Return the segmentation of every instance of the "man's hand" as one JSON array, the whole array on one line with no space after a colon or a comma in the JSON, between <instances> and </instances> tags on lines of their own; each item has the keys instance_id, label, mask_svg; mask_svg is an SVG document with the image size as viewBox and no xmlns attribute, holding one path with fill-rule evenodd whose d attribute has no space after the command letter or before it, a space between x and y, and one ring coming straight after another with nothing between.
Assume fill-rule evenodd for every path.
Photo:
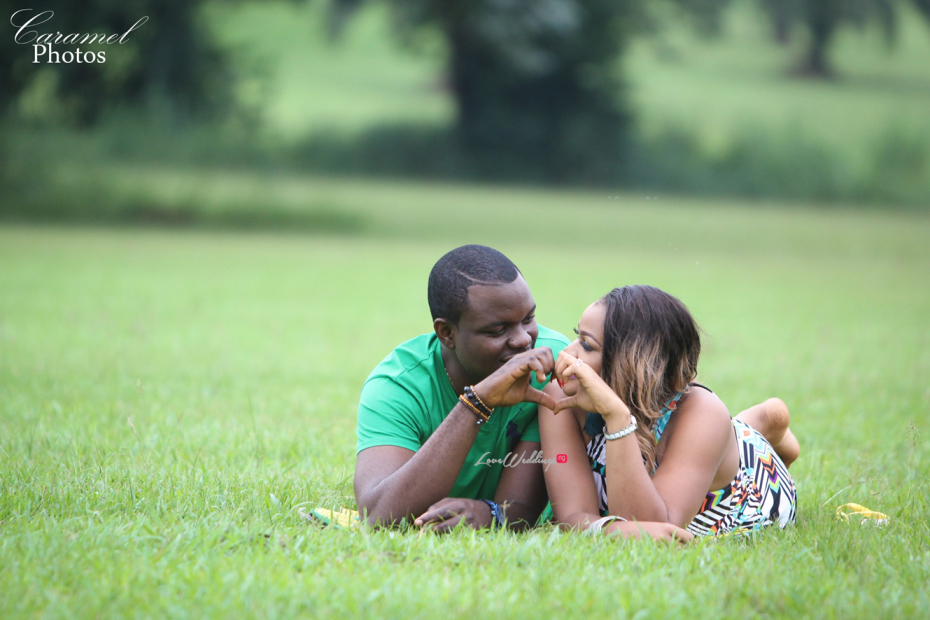
<instances>
[{"instance_id":1,"label":"man's hand","mask_svg":"<svg viewBox=\"0 0 930 620\"><path fill-rule=\"evenodd\" d=\"M464 520L468 526L478 529L490 527L493 520L490 506L485 502L478 500L459 498L445 498L434 504L423 514L416 518L413 525L440 533L448 532Z\"/></svg>"},{"instance_id":2,"label":"man's hand","mask_svg":"<svg viewBox=\"0 0 930 620\"><path fill-rule=\"evenodd\" d=\"M544 405L552 410L555 406L555 401L547 394L530 386L531 375L534 371L538 382L545 383L547 375L555 369L555 363L551 349L547 347L541 347L514 356L499 369L479 383L474 386L474 390L486 405L492 408L512 406L524 402L531 402Z\"/></svg>"}]
</instances>

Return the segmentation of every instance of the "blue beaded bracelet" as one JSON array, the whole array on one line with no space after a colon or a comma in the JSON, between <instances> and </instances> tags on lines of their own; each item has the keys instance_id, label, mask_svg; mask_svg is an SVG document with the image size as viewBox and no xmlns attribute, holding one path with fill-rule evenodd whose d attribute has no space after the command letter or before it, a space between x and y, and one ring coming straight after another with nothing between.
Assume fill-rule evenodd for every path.
<instances>
[{"instance_id":1,"label":"blue beaded bracelet","mask_svg":"<svg viewBox=\"0 0 930 620\"><path fill-rule=\"evenodd\" d=\"M488 504L491 510L493 520L493 524L499 527L503 527L504 523L502 517L502 510L499 504L487 499L480 500Z\"/></svg>"}]
</instances>

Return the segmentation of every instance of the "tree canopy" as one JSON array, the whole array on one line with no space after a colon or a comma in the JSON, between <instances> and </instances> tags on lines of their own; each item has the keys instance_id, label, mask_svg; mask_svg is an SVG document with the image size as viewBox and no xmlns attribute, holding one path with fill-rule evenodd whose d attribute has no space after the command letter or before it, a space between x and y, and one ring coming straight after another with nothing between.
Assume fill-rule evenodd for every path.
<instances>
[{"instance_id":1,"label":"tree canopy","mask_svg":"<svg viewBox=\"0 0 930 620\"><path fill-rule=\"evenodd\" d=\"M41 79L51 84L68 119L84 124L93 123L105 109L116 105L137 104L145 100L158 99L167 102L176 113L185 116L204 114L219 109L228 102L231 82L223 55L213 43L198 15L204 0L47 0L34 10L23 10L22 3L0 0L0 12L8 17L7 34L0 38L0 59L11 70L0 73L0 107L5 109L25 90ZM36 61L36 51L32 43L17 43L14 39L18 29L31 18L49 11L54 13L49 20L26 29L40 35L47 33L104 35L123 34L145 16L149 19L120 42L100 45L99 40L81 49L106 52L92 62L63 62L60 58L43 56ZM56 53L73 52L81 46L71 43L52 46Z\"/></svg>"},{"instance_id":2,"label":"tree canopy","mask_svg":"<svg viewBox=\"0 0 930 620\"><path fill-rule=\"evenodd\" d=\"M542 179L601 178L614 174L625 153L630 118L616 64L636 32L650 28L650 2L641 0L389 0L397 23L403 30L428 25L438 28L447 43L449 85L457 105L457 136L463 148L486 167L535 169ZM673 3L704 22L711 24L726 0L677 0ZM364 0L332 0L334 24L342 24Z\"/></svg>"},{"instance_id":3,"label":"tree canopy","mask_svg":"<svg viewBox=\"0 0 930 620\"><path fill-rule=\"evenodd\" d=\"M889 43L895 40L900 9L903 0L762 0L763 5L773 22L779 40L786 41L791 30L799 28L807 32L807 45L805 54L797 68L798 73L809 77L826 78L833 76L835 72L829 61L829 50L839 29L846 26L861 27L870 22L877 22L882 28ZM930 0L906 0L911 3L930 21Z\"/></svg>"}]
</instances>

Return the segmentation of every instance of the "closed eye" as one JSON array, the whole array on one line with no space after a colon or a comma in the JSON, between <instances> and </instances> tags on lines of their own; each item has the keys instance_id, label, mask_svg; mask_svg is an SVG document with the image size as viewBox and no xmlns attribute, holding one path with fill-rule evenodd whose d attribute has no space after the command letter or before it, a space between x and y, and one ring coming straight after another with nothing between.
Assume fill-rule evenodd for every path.
<instances>
[{"instance_id":1,"label":"closed eye","mask_svg":"<svg viewBox=\"0 0 930 620\"><path fill-rule=\"evenodd\" d=\"M578 339L579 343L585 351L589 352L595 350L583 340L577 328L573 328L574 334L578 335Z\"/></svg>"}]
</instances>

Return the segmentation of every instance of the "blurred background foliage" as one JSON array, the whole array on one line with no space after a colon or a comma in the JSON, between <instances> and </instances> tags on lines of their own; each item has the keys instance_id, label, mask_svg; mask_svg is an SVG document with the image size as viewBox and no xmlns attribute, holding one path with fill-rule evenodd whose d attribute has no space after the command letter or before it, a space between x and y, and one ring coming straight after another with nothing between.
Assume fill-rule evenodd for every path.
<instances>
[{"instance_id":1,"label":"blurred background foliage","mask_svg":"<svg viewBox=\"0 0 930 620\"><path fill-rule=\"evenodd\" d=\"M10 18L10 29L0 48L7 71L0 78L0 103L6 108L22 97L54 106L58 120L84 126L93 124L116 106L160 105L166 112L190 119L222 113L230 101L232 82L225 50L220 49L202 14L203 0L176 2L165 0L47 0L37 9L28 8L20 2L1 0L0 7ZM84 50L107 51L107 62L36 63L32 45L17 44L15 37L20 27L32 20L36 25L24 28L21 41L35 40L37 34L49 32L114 35L125 33L144 17L149 18L119 43L108 45L97 42L84 46ZM78 49L80 45L54 45L56 52ZM51 115L52 109L34 111Z\"/></svg>"},{"instance_id":2,"label":"blurred background foliage","mask_svg":"<svg viewBox=\"0 0 930 620\"><path fill-rule=\"evenodd\" d=\"M456 106L454 141L481 176L519 177L528 173L540 180L563 181L615 181L629 147L629 115L620 77L615 66L638 31L652 29L659 0L488 0L479 1L389 0L395 25L401 35L417 28L433 28L440 36L446 50L445 85ZM726 0L675 0L669 3L711 27L715 26ZM365 0L333 0L331 23L336 34Z\"/></svg>"},{"instance_id":3,"label":"blurred background foliage","mask_svg":"<svg viewBox=\"0 0 930 620\"><path fill-rule=\"evenodd\" d=\"M793 30L803 29L806 40L805 52L796 69L799 75L823 79L833 77L835 73L829 58L829 53L839 30L846 26L864 27L874 21L882 28L887 44L892 46L896 39L901 8L906 3L899 0L761 0L773 23L776 40L782 43L789 42ZM912 4L922 16L930 21L930 0L909 0L907 4Z\"/></svg>"},{"instance_id":4,"label":"blurred background foliage","mask_svg":"<svg viewBox=\"0 0 930 620\"><path fill-rule=\"evenodd\" d=\"M302 209L299 198L276 202L265 190L281 175L370 176L604 187L609 190L764 198L926 208L930 199L930 0L381 0L194 0L182 3L165 0L51 0L41 7L56 14L36 31L122 33L144 15L150 19L121 45L107 46L106 64L33 63L33 47L14 43L14 22L0 40L4 72L0 77L0 217L155 222L172 224L295 225L348 229L356 225L334 205ZM187 181L171 184L172 174L188 180L191 171L245 171L263 179L249 191L224 196ZM5 15L28 6L0 0ZM157 176L163 184L137 182Z\"/></svg>"}]
</instances>

